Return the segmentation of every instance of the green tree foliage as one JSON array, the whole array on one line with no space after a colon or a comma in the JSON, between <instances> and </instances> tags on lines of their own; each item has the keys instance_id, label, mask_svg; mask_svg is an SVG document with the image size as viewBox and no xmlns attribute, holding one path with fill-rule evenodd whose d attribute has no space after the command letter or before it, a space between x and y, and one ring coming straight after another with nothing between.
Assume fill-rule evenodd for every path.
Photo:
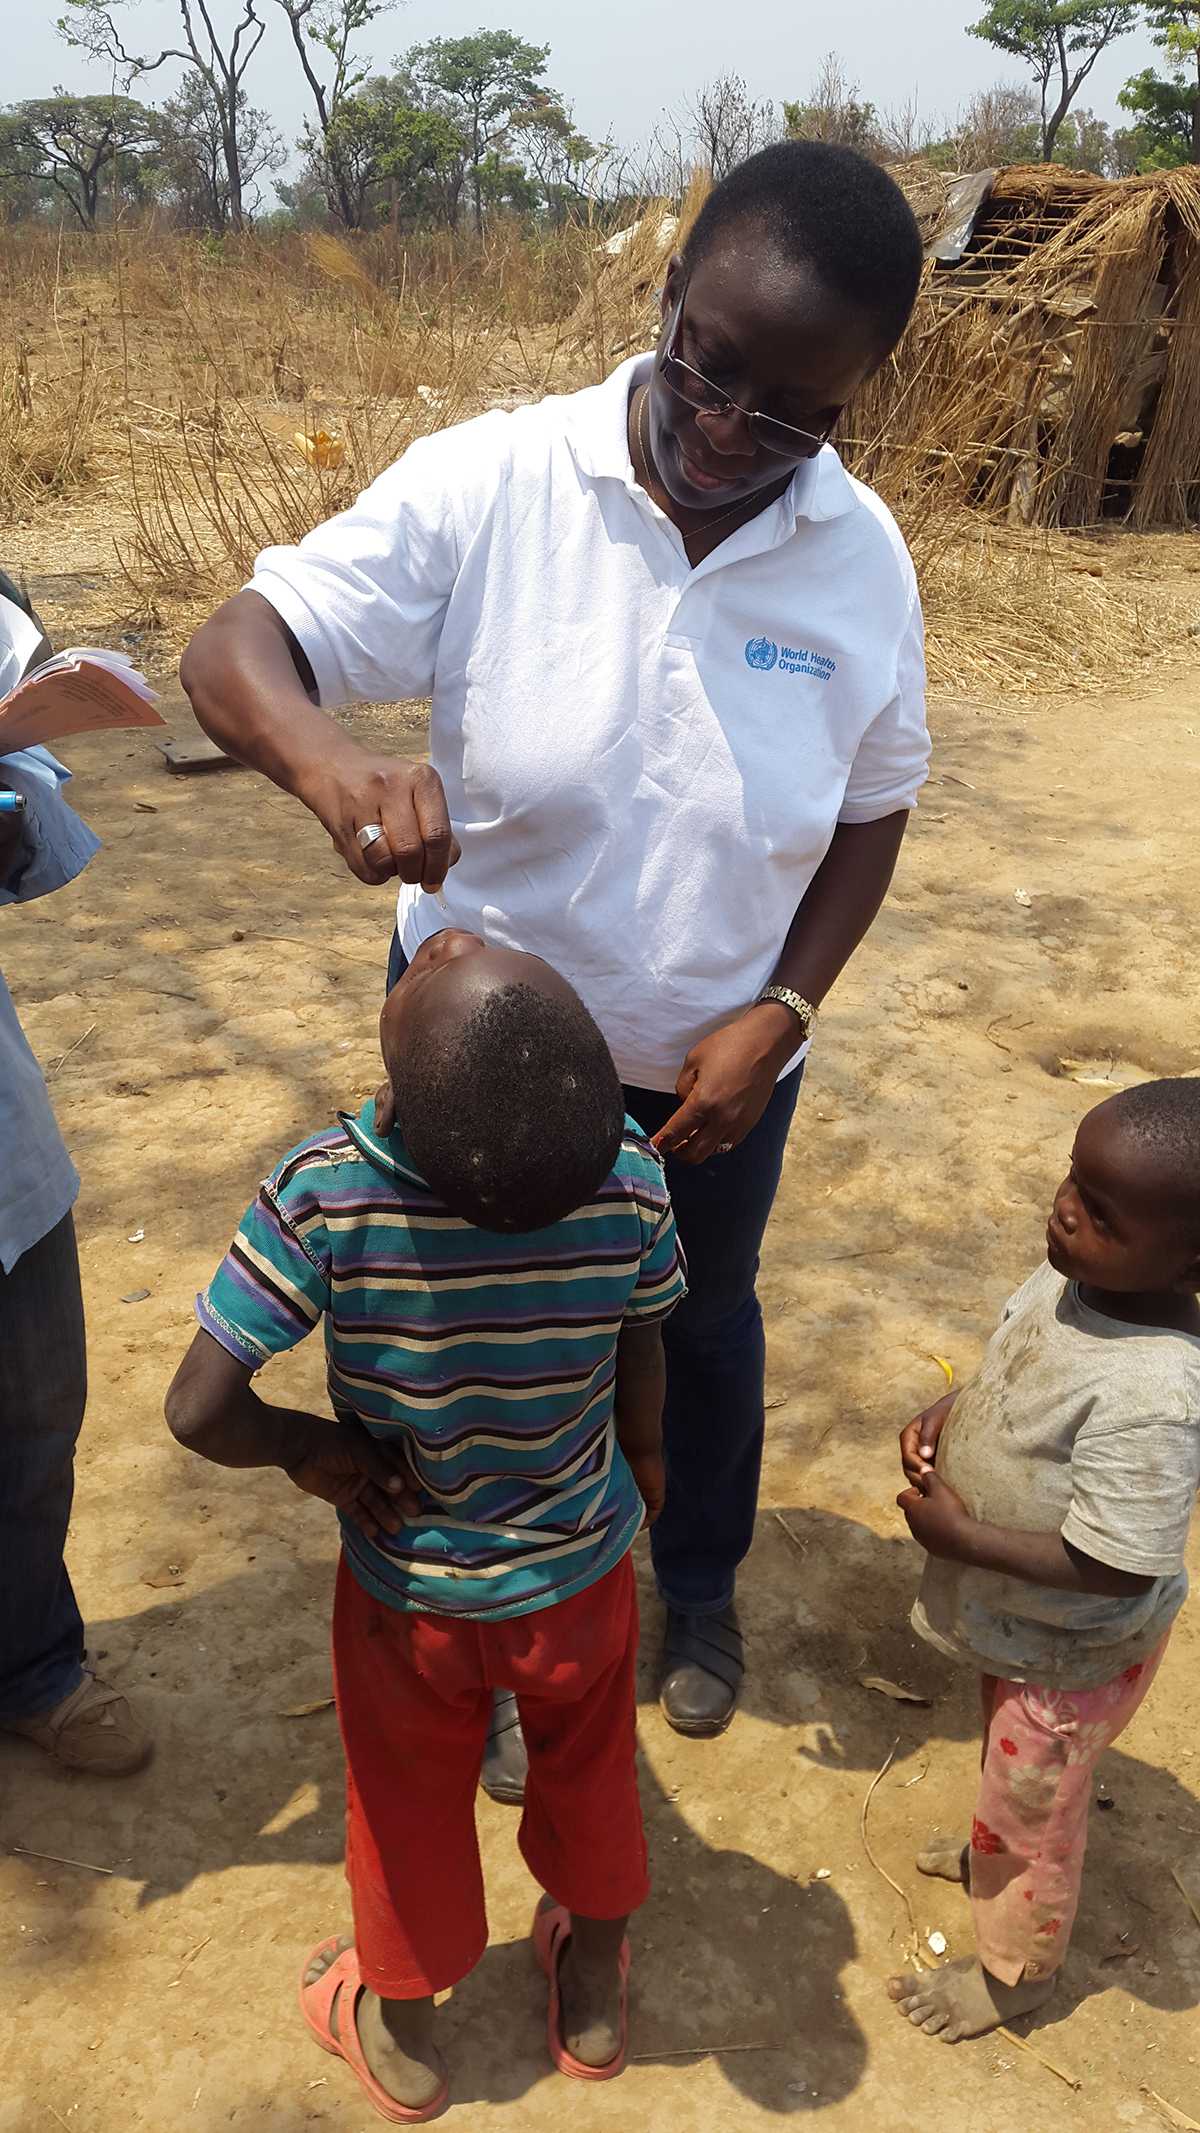
<instances>
[{"instance_id":1,"label":"green tree foliage","mask_svg":"<svg viewBox=\"0 0 1200 2133\"><path fill-rule=\"evenodd\" d=\"M551 91L538 91L527 105L513 112L508 131L535 208L543 205L553 223L563 223L572 205L587 197L586 175L607 148L598 148L575 127L572 113Z\"/></svg>"},{"instance_id":2,"label":"green tree foliage","mask_svg":"<svg viewBox=\"0 0 1200 2133\"><path fill-rule=\"evenodd\" d=\"M476 228L482 230L485 189L484 170L489 157L505 154L514 114L530 106L545 90L544 78L550 49L529 44L508 31L482 31L457 39L435 39L410 51L405 64L422 93L422 99L458 121L467 146L467 176L471 184Z\"/></svg>"},{"instance_id":3,"label":"green tree foliage","mask_svg":"<svg viewBox=\"0 0 1200 2133\"><path fill-rule=\"evenodd\" d=\"M1171 0L1171 4L1154 4L1146 9L1154 41L1167 57L1168 71L1164 76L1148 68L1128 82L1119 97L1120 105L1134 116L1136 124L1127 138L1137 151L1137 168L1143 171L1189 163L1200 164L1200 5L1197 0Z\"/></svg>"},{"instance_id":4,"label":"green tree foliage","mask_svg":"<svg viewBox=\"0 0 1200 2133\"><path fill-rule=\"evenodd\" d=\"M1040 93L1042 158L1051 161L1058 133L1081 87L1105 49L1133 29L1139 10L1135 0L994 0L980 20L969 27L971 34L1022 60L1031 68Z\"/></svg>"},{"instance_id":5,"label":"green tree foliage","mask_svg":"<svg viewBox=\"0 0 1200 2133\"><path fill-rule=\"evenodd\" d=\"M37 188L50 187L67 202L83 227L90 230L96 226L102 181L110 171L120 187L125 165L130 176L138 156L153 140L153 116L140 104L124 96L73 96L59 89L51 98L21 101L6 113L0 136L0 177Z\"/></svg>"},{"instance_id":6,"label":"green tree foliage","mask_svg":"<svg viewBox=\"0 0 1200 2133\"><path fill-rule=\"evenodd\" d=\"M330 162L336 167L343 205L338 216L349 228L360 228L385 214L395 223L416 221L437 207L444 180L462 160L463 144L459 130L444 112L415 105L403 76L366 79L356 94L343 98L323 137L308 135L309 168L326 183Z\"/></svg>"},{"instance_id":7,"label":"green tree foliage","mask_svg":"<svg viewBox=\"0 0 1200 2133\"><path fill-rule=\"evenodd\" d=\"M22 137L21 124L14 110L0 109L0 221L17 222L36 219L48 210L56 197L40 158L34 162Z\"/></svg>"}]
</instances>

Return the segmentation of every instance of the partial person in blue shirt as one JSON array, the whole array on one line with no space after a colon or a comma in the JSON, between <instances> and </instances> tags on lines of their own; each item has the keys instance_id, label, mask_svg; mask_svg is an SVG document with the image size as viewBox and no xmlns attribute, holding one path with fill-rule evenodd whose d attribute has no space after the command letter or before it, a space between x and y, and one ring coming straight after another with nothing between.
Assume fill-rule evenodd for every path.
<instances>
[{"instance_id":1,"label":"partial person in blue shirt","mask_svg":"<svg viewBox=\"0 0 1200 2133\"><path fill-rule=\"evenodd\" d=\"M72 1211L80 1183L56 1123L45 1083L0 969L0 1682L0 1729L29 1737L67 1767L116 1776L140 1768L150 1753L149 1735L124 1696L87 1666L82 1621L63 1557L73 1493L74 1455L86 1399L86 1354L82 1298ZM23 796L23 813L0 813L0 907L29 902L76 879L99 845L61 795L69 774L45 749L32 747L0 758L0 789ZM0 701L48 651L44 635L7 579L0 582ZM12 918L3 919L6 952Z\"/></svg>"}]
</instances>

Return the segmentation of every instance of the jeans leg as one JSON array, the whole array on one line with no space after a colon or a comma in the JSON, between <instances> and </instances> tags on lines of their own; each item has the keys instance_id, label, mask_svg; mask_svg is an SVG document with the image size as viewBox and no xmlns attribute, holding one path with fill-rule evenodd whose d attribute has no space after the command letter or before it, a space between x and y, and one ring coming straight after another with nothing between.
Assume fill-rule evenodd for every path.
<instances>
[{"instance_id":1,"label":"jeans leg","mask_svg":"<svg viewBox=\"0 0 1200 2133\"><path fill-rule=\"evenodd\" d=\"M86 1400L86 1362L83 1311L73 1219L69 1214L0 1278L0 1719L33 1717L56 1706L82 1679L83 1626L63 1557L73 1492L73 1458Z\"/></svg>"},{"instance_id":2,"label":"jeans leg","mask_svg":"<svg viewBox=\"0 0 1200 2133\"><path fill-rule=\"evenodd\" d=\"M776 1192L802 1074L796 1071L779 1084L757 1126L735 1150L695 1168L668 1157L665 1170L688 1268L689 1294L666 1322L667 1390L664 1426L667 1473L666 1505L651 1533L651 1551L660 1590L668 1604L686 1613L716 1613L732 1601L737 1569L753 1539L763 1445L765 1338L755 1286L761 1244ZM677 1099L657 1092L626 1089L626 1108L648 1133L657 1131L677 1106Z\"/></svg>"}]
</instances>

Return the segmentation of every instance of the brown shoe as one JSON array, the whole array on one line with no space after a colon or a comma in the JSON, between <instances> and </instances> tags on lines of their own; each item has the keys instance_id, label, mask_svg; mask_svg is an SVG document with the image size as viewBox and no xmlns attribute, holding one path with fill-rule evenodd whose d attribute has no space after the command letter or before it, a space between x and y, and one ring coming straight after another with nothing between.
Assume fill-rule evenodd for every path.
<instances>
[{"instance_id":1,"label":"brown shoe","mask_svg":"<svg viewBox=\"0 0 1200 2133\"><path fill-rule=\"evenodd\" d=\"M123 1693L100 1680L95 1674L86 1671L82 1681L60 1704L35 1718L2 1720L3 1729L32 1740L65 1767L109 1777L130 1774L145 1766L153 1749L150 1736Z\"/></svg>"}]
</instances>

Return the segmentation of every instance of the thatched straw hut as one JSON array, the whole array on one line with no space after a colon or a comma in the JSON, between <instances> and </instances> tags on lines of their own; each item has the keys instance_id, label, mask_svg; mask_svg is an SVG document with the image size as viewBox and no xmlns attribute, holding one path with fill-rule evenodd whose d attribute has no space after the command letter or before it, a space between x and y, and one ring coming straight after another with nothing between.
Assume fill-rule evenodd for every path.
<instances>
[{"instance_id":1,"label":"thatched straw hut","mask_svg":"<svg viewBox=\"0 0 1200 2133\"><path fill-rule=\"evenodd\" d=\"M930 261L916 317L900 349L844 418L844 448L852 466L911 516L925 507L967 503L1027 524L1076 528L1123 520L1139 527L1182 527L1200 521L1200 170L1188 168L1115 182L1043 165L989 172L947 194L940 225L958 224L954 242L939 244L928 195L917 203L930 245Z\"/></svg>"},{"instance_id":2,"label":"thatched straw hut","mask_svg":"<svg viewBox=\"0 0 1200 2133\"><path fill-rule=\"evenodd\" d=\"M1051 166L1019 166L954 179L920 160L893 168L921 224L929 264L914 320L898 352L844 416L838 439L846 461L897 507L910 534L928 517L964 505L1024 524L1076 528L1123 521L1142 527L1182 527L1200 521L1200 169L1188 168L1116 182ZM616 356L651 344L658 328L657 289L710 184L707 171L696 171L678 217L671 202L649 201L638 221L602 246L567 333L604 371Z\"/></svg>"}]
</instances>

